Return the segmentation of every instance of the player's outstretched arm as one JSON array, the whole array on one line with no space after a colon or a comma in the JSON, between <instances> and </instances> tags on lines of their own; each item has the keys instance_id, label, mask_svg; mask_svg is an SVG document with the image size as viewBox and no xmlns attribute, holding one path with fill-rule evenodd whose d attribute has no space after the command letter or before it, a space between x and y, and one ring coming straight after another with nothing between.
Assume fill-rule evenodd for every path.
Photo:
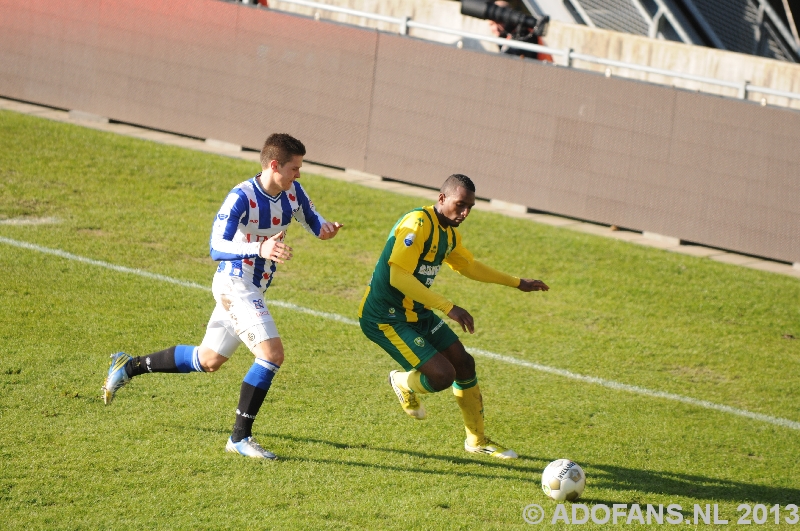
<instances>
[{"instance_id":1,"label":"player's outstretched arm","mask_svg":"<svg viewBox=\"0 0 800 531\"><path fill-rule=\"evenodd\" d=\"M337 235L339 229L343 227L343 224L336 222L326 222L321 225L320 229L319 240L326 240L331 239Z\"/></svg>"},{"instance_id":2,"label":"player's outstretched arm","mask_svg":"<svg viewBox=\"0 0 800 531\"><path fill-rule=\"evenodd\" d=\"M540 291L548 291L549 287L544 282L540 280L528 279L520 279L520 285L516 288L523 292Z\"/></svg>"},{"instance_id":3,"label":"player's outstretched arm","mask_svg":"<svg viewBox=\"0 0 800 531\"><path fill-rule=\"evenodd\" d=\"M476 260L473 259L465 263L454 262L448 262L459 274L473 280L488 283L493 283L503 285L510 287L518 287L520 284L520 279L494 269Z\"/></svg>"}]
</instances>

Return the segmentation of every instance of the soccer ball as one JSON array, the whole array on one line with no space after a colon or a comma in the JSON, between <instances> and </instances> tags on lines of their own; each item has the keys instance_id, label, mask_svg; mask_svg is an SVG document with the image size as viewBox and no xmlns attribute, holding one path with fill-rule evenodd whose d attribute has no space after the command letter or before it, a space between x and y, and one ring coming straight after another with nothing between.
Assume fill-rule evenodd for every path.
<instances>
[{"instance_id":1,"label":"soccer ball","mask_svg":"<svg viewBox=\"0 0 800 531\"><path fill-rule=\"evenodd\" d=\"M543 472L542 477L542 488L545 494L556 501L573 501L579 498L584 490L586 478L583 470L578 464L568 459L559 459L550 463Z\"/></svg>"}]
</instances>

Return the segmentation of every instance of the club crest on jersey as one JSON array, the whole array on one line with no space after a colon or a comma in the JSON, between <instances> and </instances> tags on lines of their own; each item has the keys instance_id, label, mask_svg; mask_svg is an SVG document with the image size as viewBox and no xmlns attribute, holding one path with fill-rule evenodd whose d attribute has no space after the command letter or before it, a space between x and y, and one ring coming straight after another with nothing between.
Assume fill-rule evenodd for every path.
<instances>
[{"instance_id":1,"label":"club crest on jersey","mask_svg":"<svg viewBox=\"0 0 800 531\"><path fill-rule=\"evenodd\" d=\"M405 237L403 241L406 246L409 247L412 245L416 237L416 233L410 233Z\"/></svg>"},{"instance_id":2,"label":"club crest on jersey","mask_svg":"<svg viewBox=\"0 0 800 531\"><path fill-rule=\"evenodd\" d=\"M264 309L265 307L262 299L256 299L252 301L254 305L255 309Z\"/></svg>"},{"instance_id":3,"label":"club crest on jersey","mask_svg":"<svg viewBox=\"0 0 800 531\"><path fill-rule=\"evenodd\" d=\"M414 343L419 347L423 347L425 346L425 342L423 338L422 337L418 337L414 339Z\"/></svg>"}]
</instances>

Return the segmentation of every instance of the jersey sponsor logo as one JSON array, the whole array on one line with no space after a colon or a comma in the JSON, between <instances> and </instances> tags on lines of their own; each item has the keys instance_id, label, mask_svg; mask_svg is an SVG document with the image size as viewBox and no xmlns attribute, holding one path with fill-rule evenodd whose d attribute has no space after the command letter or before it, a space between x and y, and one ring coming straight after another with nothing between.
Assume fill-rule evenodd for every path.
<instances>
[{"instance_id":1,"label":"jersey sponsor logo","mask_svg":"<svg viewBox=\"0 0 800 531\"><path fill-rule=\"evenodd\" d=\"M262 299L255 299L251 302L253 302L255 309L264 309L265 307Z\"/></svg>"},{"instance_id":2,"label":"jersey sponsor logo","mask_svg":"<svg viewBox=\"0 0 800 531\"><path fill-rule=\"evenodd\" d=\"M440 320L438 324L431 330L431 334L435 333L439 329L444 325L444 321Z\"/></svg>"},{"instance_id":3,"label":"jersey sponsor logo","mask_svg":"<svg viewBox=\"0 0 800 531\"><path fill-rule=\"evenodd\" d=\"M406 246L409 247L412 245L416 237L416 233L410 233L405 237L403 241Z\"/></svg>"},{"instance_id":4,"label":"jersey sponsor logo","mask_svg":"<svg viewBox=\"0 0 800 531\"><path fill-rule=\"evenodd\" d=\"M223 220L223 221L229 217L229 215L219 213L217 216L219 220Z\"/></svg>"},{"instance_id":5,"label":"jersey sponsor logo","mask_svg":"<svg viewBox=\"0 0 800 531\"><path fill-rule=\"evenodd\" d=\"M269 315L271 313L267 310L264 311L256 313L256 317L260 317L265 315Z\"/></svg>"},{"instance_id":6,"label":"jersey sponsor logo","mask_svg":"<svg viewBox=\"0 0 800 531\"><path fill-rule=\"evenodd\" d=\"M254 223L258 223L259 220L257 219L251 219L250 222L251 223L256 224Z\"/></svg>"},{"instance_id":7,"label":"jersey sponsor logo","mask_svg":"<svg viewBox=\"0 0 800 531\"><path fill-rule=\"evenodd\" d=\"M440 269L441 265L433 266L422 264L419 269L418 274L429 276L433 276L437 275Z\"/></svg>"},{"instance_id":8,"label":"jersey sponsor logo","mask_svg":"<svg viewBox=\"0 0 800 531\"><path fill-rule=\"evenodd\" d=\"M423 338L422 337L418 337L414 339L414 343L419 347L423 347L425 346L425 342Z\"/></svg>"}]
</instances>

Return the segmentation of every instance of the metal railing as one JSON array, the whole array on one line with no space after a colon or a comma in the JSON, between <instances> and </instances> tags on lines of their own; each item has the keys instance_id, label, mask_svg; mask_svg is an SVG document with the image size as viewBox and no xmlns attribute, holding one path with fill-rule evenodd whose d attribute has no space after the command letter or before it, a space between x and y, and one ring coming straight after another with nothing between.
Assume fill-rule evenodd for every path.
<instances>
[{"instance_id":1,"label":"metal railing","mask_svg":"<svg viewBox=\"0 0 800 531\"><path fill-rule=\"evenodd\" d=\"M527 51L548 54L555 57L562 57L564 66L573 68L573 61L577 60L609 67L622 68L630 70L708 84L737 90L738 98L747 100L749 92L800 100L800 93L779 90L751 84L747 81L735 82L702 76L598 57L577 52L571 49L563 49L505 39L417 22L407 17L400 18L360 11L353 9L306 0L278 0L277 3L287 3L335 13L339 13L387 23L398 26L398 34L408 35L408 30L413 28L461 37ZM610 76L610 70L605 73Z\"/></svg>"}]
</instances>

